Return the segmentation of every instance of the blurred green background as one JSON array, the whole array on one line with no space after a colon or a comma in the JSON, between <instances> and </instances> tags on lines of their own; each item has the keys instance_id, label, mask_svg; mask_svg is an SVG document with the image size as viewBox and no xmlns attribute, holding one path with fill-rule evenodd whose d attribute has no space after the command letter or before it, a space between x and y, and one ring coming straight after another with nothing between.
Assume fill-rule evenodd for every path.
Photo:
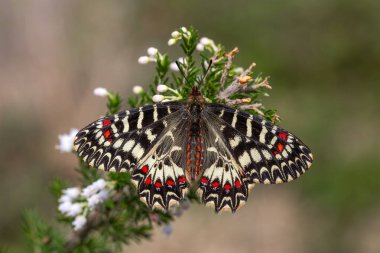
<instances>
[{"instance_id":1,"label":"blurred green background","mask_svg":"<svg viewBox=\"0 0 380 253\"><path fill-rule=\"evenodd\" d=\"M130 94L132 85L146 85L151 79L153 65L143 66L137 64L137 59L151 45L162 51L169 50L167 43L170 33L177 27L193 25L200 31L201 36L207 36L231 48L238 45L240 52L235 62L246 67L254 60L258 65L257 71L271 76L272 94L264 102L267 106L277 108L283 119L281 125L296 134L313 149L315 161L311 170L299 180L289 184L269 186L259 185L252 191L247 205L235 214L216 215L209 209L195 205L182 217L175 222L173 235L167 237L158 230L151 241L133 245L126 251L193 252L380 252L380 142L379 133L380 1L369 0L357 1L352 0L228 1L132 1L68 0L62 1L2 0L0 6L0 161L0 245L4 245L12 252L26 252L21 230L21 213L26 208L35 208L49 219L54 220L55 204L48 190L49 181L57 177L76 182L76 159L73 155L61 154L54 149L58 135L74 127L79 128L104 113L106 100L92 96L93 87L102 86L125 95ZM175 55L180 52L176 49L169 49Z\"/></svg>"}]
</instances>

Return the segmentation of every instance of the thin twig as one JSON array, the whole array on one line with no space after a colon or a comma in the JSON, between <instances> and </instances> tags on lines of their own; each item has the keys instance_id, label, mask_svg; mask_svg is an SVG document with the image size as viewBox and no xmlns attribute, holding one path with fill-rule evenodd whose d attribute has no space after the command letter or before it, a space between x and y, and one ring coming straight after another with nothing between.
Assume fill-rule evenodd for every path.
<instances>
[{"instance_id":1,"label":"thin twig","mask_svg":"<svg viewBox=\"0 0 380 253\"><path fill-rule=\"evenodd\" d=\"M237 47L234 48L234 49L227 54L227 61L224 68L221 79L221 83L219 89L219 91L224 89L225 82L227 78L228 72L230 70L232 63L234 57L239 51Z\"/></svg>"},{"instance_id":2,"label":"thin twig","mask_svg":"<svg viewBox=\"0 0 380 253\"><path fill-rule=\"evenodd\" d=\"M256 111L259 115L264 116L264 113L259 109L263 106L262 105L261 103L254 103L256 104L242 105L241 104L240 109L243 110L252 110Z\"/></svg>"}]
</instances>

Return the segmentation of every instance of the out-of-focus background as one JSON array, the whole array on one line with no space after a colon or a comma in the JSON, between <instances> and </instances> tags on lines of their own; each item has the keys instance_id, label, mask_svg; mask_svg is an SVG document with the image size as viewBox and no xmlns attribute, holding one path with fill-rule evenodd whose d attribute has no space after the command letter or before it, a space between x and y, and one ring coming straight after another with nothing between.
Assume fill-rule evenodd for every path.
<instances>
[{"instance_id":1,"label":"out-of-focus background","mask_svg":"<svg viewBox=\"0 0 380 253\"><path fill-rule=\"evenodd\" d=\"M26 208L35 208L48 218L54 219L55 203L48 190L49 181L57 177L76 182L76 156L60 153L53 148L58 141L57 136L73 127L80 128L105 112L105 100L91 94L95 87L102 86L125 95L130 94L133 85L146 85L151 79L153 65L137 65L137 58L151 45L162 51L169 50L167 43L170 33L178 27L193 25L199 29L201 36L207 36L232 48L239 45L240 53L235 62L247 67L253 60L258 64L257 71L270 76L273 89L264 104L278 109L283 119L281 125L296 134L313 149L315 161L311 170L299 180L288 184L268 186L259 184L251 193L248 203L235 214L215 215L212 210L199 206L193 206L179 219L173 223L174 233L168 237L157 230L151 241L132 245L129 252L231 252L380 252L380 133L379 128L380 2L371 0L265 1L199 1L94 1L72 0L58 1L6 0L0 2L0 227L0 245L5 245L12 252L25 252L21 229L21 213ZM169 49L176 56L178 49Z\"/></svg>"}]
</instances>

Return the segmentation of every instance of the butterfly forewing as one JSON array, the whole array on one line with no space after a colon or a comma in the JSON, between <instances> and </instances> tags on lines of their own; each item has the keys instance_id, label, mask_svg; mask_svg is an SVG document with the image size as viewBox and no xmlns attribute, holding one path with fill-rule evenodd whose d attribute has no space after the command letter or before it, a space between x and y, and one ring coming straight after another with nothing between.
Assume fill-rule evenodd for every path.
<instances>
[{"instance_id":1,"label":"butterfly forewing","mask_svg":"<svg viewBox=\"0 0 380 253\"><path fill-rule=\"evenodd\" d=\"M181 105L174 103L165 104L150 105L136 109L121 112L113 116L106 116L92 123L80 131L77 135L74 141L74 148L82 159L92 166L107 171L128 171L133 168L142 157L159 141L160 137L167 129L168 122L167 119L172 113L179 111Z\"/></svg>"}]
</instances>

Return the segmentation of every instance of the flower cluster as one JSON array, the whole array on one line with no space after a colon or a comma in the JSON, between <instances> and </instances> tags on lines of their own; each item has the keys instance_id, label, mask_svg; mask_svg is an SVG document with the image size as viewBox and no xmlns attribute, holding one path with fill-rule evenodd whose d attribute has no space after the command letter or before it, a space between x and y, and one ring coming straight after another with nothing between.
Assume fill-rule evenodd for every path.
<instances>
[{"instance_id":1,"label":"flower cluster","mask_svg":"<svg viewBox=\"0 0 380 253\"><path fill-rule=\"evenodd\" d=\"M147 50L147 54L149 55L145 55L138 58L138 63L141 64L146 64L150 62L157 62L157 57L161 56L157 48L151 47L150 46Z\"/></svg>"},{"instance_id":2,"label":"flower cluster","mask_svg":"<svg viewBox=\"0 0 380 253\"><path fill-rule=\"evenodd\" d=\"M98 180L89 185L85 188L81 190L80 188L76 187L68 188L63 191L61 196L58 201L59 203L58 209L61 213L67 217L73 218L72 223L74 230L80 230L85 226L89 213L95 209L98 205L102 203L109 198L113 188L113 182L107 182L103 179L98 179Z\"/></svg>"},{"instance_id":3,"label":"flower cluster","mask_svg":"<svg viewBox=\"0 0 380 253\"><path fill-rule=\"evenodd\" d=\"M171 46L177 43L182 37L183 36L187 38L188 38L192 35L190 31L185 27L182 27L178 30L174 31L171 33L171 37L168 41L168 45Z\"/></svg>"},{"instance_id":4,"label":"flower cluster","mask_svg":"<svg viewBox=\"0 0 380 253\"><path fill-rule=\"evenodd\" d=\"M212 52L217 52L220 48L216 45L214 41L206 37L202 37L196 47L198 51L205 51L203 50L207 49Z\"/></svg>"}]
</instances>

